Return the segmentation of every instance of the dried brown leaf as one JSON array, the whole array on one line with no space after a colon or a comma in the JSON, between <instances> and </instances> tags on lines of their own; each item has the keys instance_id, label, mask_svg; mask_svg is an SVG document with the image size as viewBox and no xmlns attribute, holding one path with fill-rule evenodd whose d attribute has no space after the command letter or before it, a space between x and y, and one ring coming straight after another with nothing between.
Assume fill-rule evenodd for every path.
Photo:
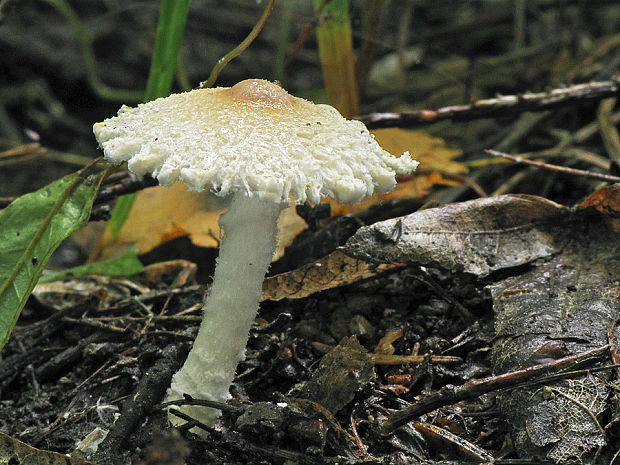
<instances>
[{"instance_id":1,"label":"dried brown leaf","mask_svg":"<svg viewBox=\"0 0 620 465\"><path fill-rule=\"evenodd\" d=\"M620 216L620 183L619 183L603 187L599 189L586 198L578 207L580 209L593 208L606 215L615 216Z\"/></svg>"},{"instance_id":2,"label":"dried brown leaf","mask_svg":"<svg viewBox=\"0 0 620 465\"><path fill-rule=\"evenodd\" d=\"M560 205L542 198L528 195L508 195L469 201L417 212L401 218L387 220L359 230L340 250L357 259L378 263L399 263L438 266L454 272L465 272L483 276L497 270L524 264L539 258L549 256L557 251L557 246L549 230L556 218L568 214L570 210Z\"/></svg>"},{"instance_id":3,"label":"dried brown leaf","mask_svg":"<svg viewBox=\"0 0 620 465\"><path fill-rule=\"evenodd\" d=\"M321 259L297 269L267 278L264 282L262 300L280 300L285 298L296 299L303 298L317 292L348 284L371 277L386 270L399 266L392 264L383 264L377 265L350 257L337 251Z\"/></svg>"},{"instance_id":4,"label":"dried brown leaf","mask_svg":"<svg viewBox=\"0 0 620 465\"><path fill-rule=\"evenodd\" d=\"M5 464L40 465L94 465L93 463L77 458L70 457L65 454L37 449L5 434L0 432L0 463Z\"/></svg>"},{"instance_id":5,"label":"dried brown leaf","mask_svg":"<svg viewBox=\"0 0 620 465\"><path fill-rule=\"evenodd\" d=\"M310 380L295 388L290 393L292 397L299 399L305 399L316 402L333 414L335 414L351 401L358 390L375 378L374 367L374 362L372 358L353 336L344 340L322 358L318 368L313 374Z\"/></svg>"}]
</instances>

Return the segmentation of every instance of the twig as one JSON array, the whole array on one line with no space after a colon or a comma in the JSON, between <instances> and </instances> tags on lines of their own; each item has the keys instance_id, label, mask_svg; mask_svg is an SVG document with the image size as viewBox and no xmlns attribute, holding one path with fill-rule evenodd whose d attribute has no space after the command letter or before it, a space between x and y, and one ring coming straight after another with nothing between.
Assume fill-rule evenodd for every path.
<instances>
[{"instance_id":1,"label":"twig","mask_svg":"<svg viewBox=\"0 0 620 465\"><path fill-rule=\"evenodd\" d=\"M493 156L500 157L513 161L517 163L521 163L549 170L588 177L614 183L620 182L620 177L606 174L571 168L534 161L511 155L505 153L487 149L485 153Z\"/></svg>"},{"instance_id":2,"label":"twig","mask_svg":"<svg viewBox=\"0 0 620 465\"><path fill-rule=\"evenodd\" d=\"M450 405L465 400L473 399L483 394L501 389L512 388L519 384L527 383L542 375L571 369L580 364L602 357L608 350L610 346L604 346L583 353L562 358L550 363L544 363L516 371L469 382L455 388L442 388L439 392L394 413L381 425L381 434L388 435L401 426L426 413L446 405Z\"/></svg>"},{"instance_id":3,"label":"twig","mask_svg":"<svg viewBox=\"0 0 620 465\"><path fill-rule=\"evenodd\" d=\"M359 435L357 429L356 422L352 412L350 416L350 421L352 433L357 447L359 451L361 458L365 458L368 454L366 445L364 444Z\"/></svg>"},{"instance_id":4,"label":"twig","mask_svg":"<svg viewBox=\"0 0 620 465\"><path fill-rule=\"evenodd\" d=\"M146 176L141 178L129 172L113 173L115 184L106 183L100 190L94 202L95 205L109 202L117 197L139 191L146 188L158 185L158 181L150 176ZM5 208L18 197L0 197L0 209ZM94 209L95 219L99 219L105 216L105 208L98 213Z\"/></svg>"},{"instance_id":5,"label":"twig","mask_svg":"<svg viewBox=\"0 0 620 465\"><path fill-rule=\"evenodd\" d=\"M110 185L104 185L100 190L94 202L95 205L111 201L115 198L123 195L133 193L146 188L156 186L159 184L157 180L149 176L139 177L130 172L120 172L115 174L117 183Z\"/></svg>"},{"instance_id":6,"label":"twig","mask_svg":"<svg viewBox=\"0 0 620 465\"><path fill-rule=\"evenodd\" d=\"M454 356L418 355L400 355L378 354L368 354L376 365L395 365L416 364L420 364L426 361L430 362L432 364L458 364L463 362L462 358Z\"/></svg>"},{"instance_id":7,"label":"twig","mask_svg":"<svg viewBox=\"0 0 620 465\"><path fill-rule=\"evenodd\" d=\"M539 112L555 108L579 104L592 101L596 101L620 95L620 79L613 79L608 81L594 82L549 90L545 92L533 93L527 92L522 94L477 100L467 105L459 105L443 107L435 110L424 110L395 113L373 113L356 117L370 128L399 127L409 127L429 124L444 120L466 121L484 118L492 118L528 112Z\"/></svg>"},{"instance_id":8,"label":"twig","mask_svg":"<svg viewBox=\"0 0 620 465\"><path fill-rule=\"evenodd\" d=\"M115 426L108 434L99 447L92 461L103 464L122 463L121 457L129 438L155 405L162 400L166 389L170 384L173 374L180 366L181 351L177 345L171 345L165 351L165 355L156 362L141 379L132 394L123 404L121 409L122 415L115 421Z\"/></svg>"}]
</instances>

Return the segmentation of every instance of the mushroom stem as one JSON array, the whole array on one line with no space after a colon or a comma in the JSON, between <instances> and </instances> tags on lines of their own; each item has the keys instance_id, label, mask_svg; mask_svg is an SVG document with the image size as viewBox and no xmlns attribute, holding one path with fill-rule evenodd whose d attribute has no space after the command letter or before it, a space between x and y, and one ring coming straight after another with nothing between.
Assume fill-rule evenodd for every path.
<instances>
[{"instance_id":1,"label":"mushroom stem","mask_svg":"<svg viewBox=\"0 0 620 465\"><path fill-rule=\"evenodd\" d=\"M235 193L227 212L219 219L223 233L212 286L206 301L202 322L193 346L183 367L174 375L166 400L182 399L184 394L188 394L194 398L225 402L238 364L245 356L245 349L249 334L249 330L258 310L263 281L272 259L276 244L277 221L281 208L280 204L271 200L262 200L257 197L250 198L241 193ZM199 406L182 406L180 410L211 427L219 415L220 410ZM173 424L185 423L177 417L168 415Z\"/></svg>"}]
</instances>

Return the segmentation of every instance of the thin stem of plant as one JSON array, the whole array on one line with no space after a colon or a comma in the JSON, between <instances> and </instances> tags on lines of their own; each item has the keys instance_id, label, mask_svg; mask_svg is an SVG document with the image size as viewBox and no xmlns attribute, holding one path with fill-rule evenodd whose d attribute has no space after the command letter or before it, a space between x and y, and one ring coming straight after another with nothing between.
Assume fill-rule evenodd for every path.
<instances>
[{"instance_id":1,"label":"thin stem of plant","mask_svg":"<svg viewBox=\"0 0 620 465\"><path fill-rule=\"evenodd\" d=\"M484 153L497 157L501 157L515 162L529 165L544 169L575 175L583 176L614 183L620 182L620 177L606 174L571 168L545 163L539 162L518 157L494 150L487 149Z\"/></svg>"},{"instance_id":2,"label":"thin stem of plant","mask_svg":"<svg viewBox=\"0 0 620 465\"><path fill-rule=\"evenodd\" d=\"M275 0L270 0L258 21L245 39L236 47L219 60L214 67L208 79L200 84L198 88L208 88L213 86L223 68L233 59L240 55L253 41L261 31L275 4Z\"/></svg>"}]
</instances>

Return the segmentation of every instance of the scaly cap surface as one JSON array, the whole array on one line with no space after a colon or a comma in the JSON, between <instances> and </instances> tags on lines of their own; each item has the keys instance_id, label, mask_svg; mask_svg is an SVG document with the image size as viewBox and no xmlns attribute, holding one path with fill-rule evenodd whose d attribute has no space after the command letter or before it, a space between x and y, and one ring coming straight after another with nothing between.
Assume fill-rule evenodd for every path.
<instances>
[{"instance_id":1,"label":"scaly cap surface","mask_svg":"<svg viewBox=\"0 0 620 465\"><path fill-rule=\"evenodd\" d=\"M406 152L398 158L383 150L361 122L344 119L333 107L314 103L291 95L274 83L258 79L244 80L230 88L199 89L158 99L132 108L123 105L116 116L94 125L94 132L107 160L114 163L128 162L129 169L139 175L150 174L165 186L181 179L191 190L198 191L209 188L221 196L242 190L247 195L280 202L288 202L289 194L295 196L297 203L318 202L322 196L332 196L345 203L355 203L376 191L387 192L395 187L395 175L413 172L418 164Z\"/></svg>"}]
</instances>

